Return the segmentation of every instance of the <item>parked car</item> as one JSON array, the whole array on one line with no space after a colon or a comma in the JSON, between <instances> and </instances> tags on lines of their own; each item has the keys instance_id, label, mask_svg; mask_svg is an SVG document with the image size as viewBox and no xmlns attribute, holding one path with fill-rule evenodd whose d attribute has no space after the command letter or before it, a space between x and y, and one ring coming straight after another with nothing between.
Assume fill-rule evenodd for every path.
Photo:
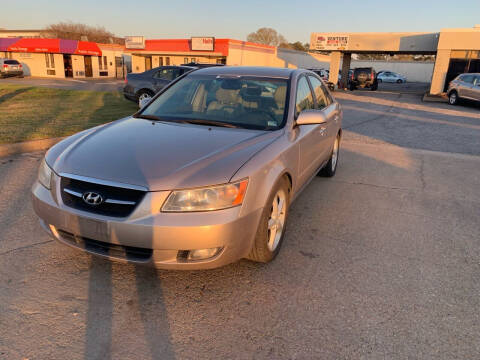
<instances>
[{"instance_id":1,"label":"parked car","mask_svg":"<svg viewBox=\"0 0 480 360\"><path fill-rule=\"evenodd\" d=\"M407 82L407 78L404 76L394 72L387 71L383 71L377 74L377 81L380 83L384 82L395 83L403 83Z\"/></svg>"},{"instance_id":2,"label":"parked car","mask_svg":"<svg viewBox=\"0 0 480 360\"><path fill-rule=\"evenodd\" d=\"M278 253L283 242L290 205L315 175L334 176L337 168L341 136L342 110L318 76L312 72L300 69L257 67L211 67L190 72L170 84L133 116L83 131L58 143L47 152L40 166L38 178L33 187L33 206L43 228L60 242L84 251L111 259L172 269L200 269L217 267L245 258L261 262L270 262ZM315 191L323 191L319 182Z\"/></svg>"},{"instance_id":3,"label":"parked car","mask_svg":"<svg viewBox=\"0 0 480 360\"><path fill-rule=\"evenodd\" d=\"M22 64L17 61L18 60L4 58L0 58L0 78L8 77L10 76L14 76L23 77L24 75L23 68Z\"/></svg>"},{"instance_id":4,"label":"parked car","mask_svg":"<svg viewBox=\"0 0 480 360\"><path fill-rule=\"evenodd\" d=\"M358 87L363 88L369 88L373 91L377 90L378 86L375 70L370 67L363 67L361 68L354 68L351 74L349 81L349 89L352 91L358 88Z\"/></svg>"},{"instance_id":5,"label":"parked car","mask_svg":"<svg viewBox=\"0 0 480 360\"><path fill-rule=\"evenodd\" d=\"M213 67L218 66L225 66L225 64L221 64L215 63L214 64L210 63L201 63L192 62L188 63L182 64L182 66L189 66L197 68Z\"/></svg>"},{"instance_id":6,"label":"parked car","mask_svg":"<svg viewBox=\"0 0 480 360\"><path fill-rule=\"evenodd\" d=\"M197 67L189 66L162 66L140 73L131 73L127 74L123 91L124 97L138 103L146 99L151 99L156 93L162 89L172 81L187 72L197 69Z\"/></svg>"},{"instance_id":7,"label":"parked car","mask_svg":"<svg viewBox=\"0 0 480 360\"><path fill-rule=\"evenodd\" d=\"M328 82L329 78L329 70L325 69L311 68L309 70L315 73L319 76L326 82Z\"/></svg>"},{"instance_id":8,"label":"parked car","mask_svg":"<svg viewBox=\"0 0 480 360\"><path fill-rule=\"evenodd\" d=\"M480 73L465 73L459 75L453 80L449 83L447 93L450 105L455 105L462 99L466 99L476 101L480 101Z\"/></svg>"}]
</instances>

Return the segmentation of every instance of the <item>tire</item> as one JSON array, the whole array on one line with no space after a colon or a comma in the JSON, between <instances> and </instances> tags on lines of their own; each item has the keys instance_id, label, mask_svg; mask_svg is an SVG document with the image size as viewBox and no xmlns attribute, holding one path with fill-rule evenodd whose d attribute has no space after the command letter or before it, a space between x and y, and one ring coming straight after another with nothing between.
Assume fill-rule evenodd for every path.
<instances>
[{"instance_id":1,"label":"tire","mask_svg":"<svg viewBox=\"0 0 480 360\"><path fill-rule=\"evenodd\" d=\"M374 83L370 88L371 91L376 91L378 88L378 83Z\"/></svg>"},{"instance_id":2,"label":"tire","mask_svg":"<svg viewBox=\"0 0 480 360\"><path fill-rule=\"evenodd\" d=\"M350 91L354 91L356 88L354 84L350 84L349 89Z\"/></svg>"},{"instance_id":3,"label":"tire","mask_svg":"<svg viewBox=\"0 0 480 360\"><path fill-rule=\"evenodd\" d=\"M141 99L148 97L151 98L155 95L151 90L145 89L144 90L140 90L137 94L137 103L140 107L140 103Z\"/></svg>"},{"instance_id":4,"label":"tire","mask_svg":"<svg viewBox=\"0 0 480 360\"><path fill-rule=\"evenodd\" d=\"M332 148L332 153L329 160L325 166L319 171L318 176L327 177L332 177L335 175L338 163L340 148L340 135L338 134L335 140L333 150Z\"/></svg>"},{"instance_id":5,"label":"tire","mask_svg":"<svg viewBox=\"0 0 480 360\"><path fill-rule=\"evenodd\" d=\"M452 105L457 105L459 100L459 99L458 95L456 91L451 91L449 95L449 104Z\"/></svg>"},{"instance_id":6,"label":"tire","mask_svg":"<svg viewBox=\"0 0 480 360\"><path fill-rule=\"evenodd\" d=\"M400 79L399 78L396 82L399 84L403 83L404 82Z\"/></svg>"},{"instance_id":7,"label":"tire","mask_svg":"<svg viewBox=\"0 0 480 360\"><path fill-rule=\"evenodd\" d=\"M285 234L290 202L290 183L286 177L283 177L277 181L267 201L267 205L264 207L255 237L254 243L247 258L248 259L253 261L266 263L272 261L279 253ZM276 218L280 220L275 222L272 217L274 210L274 204L277 203L277 209L279 209L278 203L278 199L283 200L282 212ZM275 229L277 225L282 222L281 228L281 232L278 236L277 229L275 230L275 234L272 234L273 229L269 229L269 223L276 223Z\"/></svg>"}]
</instances>

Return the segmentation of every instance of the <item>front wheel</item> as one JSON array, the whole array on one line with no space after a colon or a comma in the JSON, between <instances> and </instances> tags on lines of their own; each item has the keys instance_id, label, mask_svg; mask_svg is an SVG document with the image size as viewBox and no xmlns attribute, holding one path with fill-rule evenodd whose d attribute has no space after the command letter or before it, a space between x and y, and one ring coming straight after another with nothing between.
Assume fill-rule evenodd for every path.
<instances>
[{"instance_id":1,"label":"front wheel","mask_svg":"<svg viewBox=\"0 0 480 360\"><path fill-rule=\"evenodd\" d=\"M400 79L399 78L396 82L400 84L401 83L402 83L404 82Z\"/></svg>"},{"instance_id":2,"label":"front wheel","mask_svg":"<svg viewBox=\"0 0 480 360\"><path fill-rule=\"evenodd\" d=\"M335 175L338 162L340 145L340 135L338 134L335 140L330 158L326 165L319 171L318 175L324 177L332 177Z\"/></svg>"},{"instance_id":3,"label":"front wheel","mask_svg":"<svg viewBox=\"0 0 480 360\"><path fill-rule=\"evenodd\" d=\"M449 95L449 103L450 105L454 105L458 104L458 95L456 91L452 91Z\"/></svg>"},{"instance_id":4,"label":"front wheel","mask_svg":"<svg viewBox=\"0 0 480 360\"><path fill-rule=\"evenodd\" d=\"M273 189L263 210L261 218L252 248L247 258L257 262L270 262L276 257L280 249L285 233L290 199L290 182L283 176L276 184Z\"/></svg>"}]
</instances>

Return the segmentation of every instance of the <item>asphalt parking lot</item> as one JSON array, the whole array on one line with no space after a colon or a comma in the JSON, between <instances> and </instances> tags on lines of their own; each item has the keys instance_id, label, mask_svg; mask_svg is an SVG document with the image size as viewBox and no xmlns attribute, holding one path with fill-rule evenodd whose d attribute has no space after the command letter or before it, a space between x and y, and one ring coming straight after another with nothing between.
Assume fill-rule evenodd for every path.
<instances>
[{"instance_id":1,"label":"asphalt parking lot","mask_svg":"<svg viewBox=\"0 0 480 360\"><path fill-rule=\"evenodd\" d=\"M383 84L378 91L336 92L344 110L344 136L337 175L333 179L316 178L292 206L284 245L278 258L270 264L260 265L245 260L216 270L192 272L165 271L113 263L87 255L54 242L41 229L31 207L29 194L42 154L34 153L0 159L0 325L0 359L320 359L480 359L480 192L480 110L474 107L421 102L422 84L391 85Z\"/></svg>"}]
</instances>

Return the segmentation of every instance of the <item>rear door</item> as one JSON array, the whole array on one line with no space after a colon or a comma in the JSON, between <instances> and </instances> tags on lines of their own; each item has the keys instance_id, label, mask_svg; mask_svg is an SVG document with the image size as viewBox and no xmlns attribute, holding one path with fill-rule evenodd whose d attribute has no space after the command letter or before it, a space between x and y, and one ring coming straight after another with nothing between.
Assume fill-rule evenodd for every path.
<instances>
[{"instance_id":1,"label":"rear door","mask_svg":"<svg viewBox=\"0 0 480 360\"><path fill-rule=\"evenodd\" d=\"M480 76L475 76L472 86L471 91L471 98L476 101L480 101Z\"/></svg>"}]
</instances>

